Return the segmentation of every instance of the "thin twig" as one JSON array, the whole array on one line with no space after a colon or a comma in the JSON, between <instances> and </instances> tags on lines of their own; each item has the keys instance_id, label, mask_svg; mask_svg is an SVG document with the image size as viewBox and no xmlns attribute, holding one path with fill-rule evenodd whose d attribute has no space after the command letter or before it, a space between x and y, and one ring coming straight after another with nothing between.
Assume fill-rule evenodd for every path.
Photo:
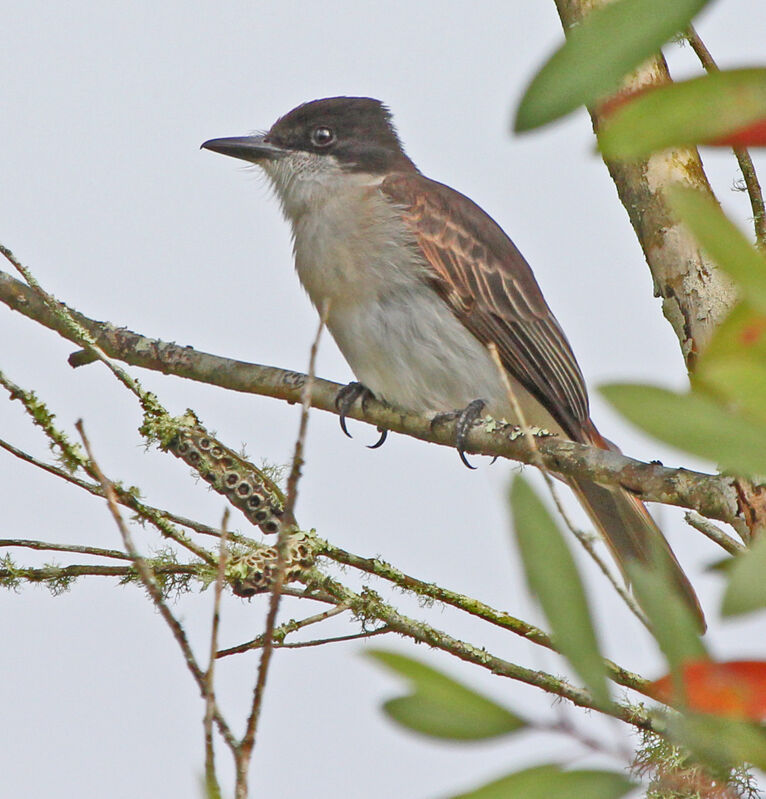
<instances>
[{"instance_id":1,"label":"thin twig","mask_svg":"<svg viewBox=\"0 0 766 799\"><path fill-rule=\"evenodd\" d=\"M746 551L747 547L734 539L709 520L694 511L690 511L685 514L684 518L687 523L704 534L708 538L713 541L729 553L735 555Z\"/></svg>"},{"instance_id":2,"label":"thin twig","mask_svg":"<svg viewBox=\"0 0 766 799\"><path fill-rule=\"evenodd\" d=\"M275 628L271 634L275 645L280 644L288 634L338 615L347 611L348 607L340 603L333 608L300 620L291 620ZM238 654L254 649L262 648L266 639L266 634L262 633L254 639L216 653L217 658Z\"/></svg>"},{"instance_id":3,"label":"thin twig","mask_svg":"<svg viewBox=\"0 0 766 799\"><path fill-rule=\"evenodd\" d=\"M766 249L766 208L760 184L751 156L746 148L734 147L733 152L739 165L743 177L753 213L753 221L757 245L762 251ZM719 68L715 60L694 27L690 25L686 33L686 37L693 50L698 57L702 65L707 72L717 72Z\"/></svg>"},{"instance_id":4,"label":"thin twig","mask_svg":"<svg viewBox=\"0 0 766 799\"><path fill-rule=\"evenodd\" d=\"M246 730L238 749L235 799L244 799L247 795L247 772L255 743L256 730L262 704L267 676L273 650L273 637L286 571L286 548L289 535L296 526L294 512L303 461L303 452L313 389L317 353L329 306L325 302L320 315L320 320L310 353L308 375L302 392L301 415L290 474L287 483L287 494L283 517L276 546L277 556L274 579L271 590L270 603L264 635L264 641L250 714L247 721Z\"/></svg>"},{"instance_id":5,"label":"thin twig","mask_svg":"<svg viewBox=\"0 0 766 799\"><path fill-rule=\"evenodd\" d=\"M501 628L510 631L539 646L558 652L550 637L541 629L508 613L498 610L472 597L467 596L432 583L428 583L405 573L378 558L363 558L317 538L315 544L317 552L332 560L389 581L419 597L426 597L441 602ZM646 691L648 681L636 674L622 667L610 660L604 660L608 677L620 685L642 692Z\"/></svg>"},{"instance_id":6,"label":"thin twig","mask_svg":"<svg viewBox=\"0 0 766 799\"><path fill-rule=\"evenodd\" d=\"M368 638L393 632L389 627L385 626L371 631L364 632L308 641L274 644L274 648L285 649L296 649L314 647L332 643L344 642Z\"/></svg>"},{"instance_id":7,"label":"thin twig","mask_svg":"<svg viewBox=\"0 0 766 799\"><path fill-rule=\"evenodd\" d=\"M495 344L491 342L489 346L490 353L494 361L505 387L511 406L531 449L538 453L537 465L544 479L555 504L566 526L577 539L612 585L615 590L630 610L643 625L648 628L648 622L635 601L612 573L593 545L591 538L578 528L572 522L559 497L551 477L537 447L537 441L526 421L524 413L514 391Z\"/></svg>"},{"instance_id":8,"label":"thin twig","mask_svg":"<svg viewBox=\"0 0 766 799\"><path fill-rule=\"evenodd\" d=\"M122 583L140 577L134 566L111 566L95 564L46 565L41 567L15 566L8 567L0 560L0 583L4 583L5 587L11 587L24 581L31 584L67 582L80 577L108 577L119 578ZM153 574L163 576L187 576L198 579L204 586L208 583L207 569L200 564L155 562L149 560ZM283 586L282 595L300 599L306 599L336 606L337 600L324 592L319 592L313 588L309 594L303 587Z\"/></svg>"},{"instance_id":9,"label":"thin twig","mask_svg":"<svg viewBox=\"0 0 766 799\"><path fill-rule=\"evenodd\" d=\"M368 619L375 618L397 633L413 640L444 651L462 660L473 663L498 675L538 687L550 694L555 694L572 702L577 705L595 710L643 729L654 730L654 724L649 714L638 707L632 707L616 702L606 705L595 703L590 692L575 686L565 680L538 669L530 669L497 657L486 650L455 638L447 633L432 626L406 616L381 599L375 592L365 588L360 595L327 576L321 583L322 587L340 601L348 604L355 615Z\"/></svg>"},{"instance_id":10,"label":"thin twig","mask_svg":"<svg viewBox=\"0 0 766 799\"><path fill-rule=\"evenodd\" d=\"M58 581L68 581L74 578L102 576L119 578L123 580L139 576L135 566L112 566L93 564L48 565L41 567L31 567L15 566L11 568L5 568L4 564L0 569L0 581L22 581L30 583L54 583ZM200 578L200 564L151 564L152 571L156 574L165 576L180 575L188 575Z\"/></svg>"},{"instance_id":11,"label":"thin twig","mask_svg":"<svg viewBox=\"0 0 766 799\"><path fill-rule=\"evenodd\" d=\"M329 300L323 304L320 315L320 319L315 337L310 350L309 365L306 382L303 388L301 399L301 414L298 435L296 439L294 453L286 486L286 503L285 501L283 531L288 530L291 525L296 526L294 515L294 510L297 500L298 484L301 476L301 472L304 462L303 453L313 390L315 378L315 366L319 345L329 310Z\"/></svg>"},{"instance_id":12,"label":"thin twig","mask_svg":"<svg viewBox=\"0 0 766 799\"><path fill-rule=\"evenodd\" d=\"M205 779L208 799L220 799L221 795L220 786L216 775L213 733L213 723L215 708L214 670L218 641L221 597L225 580L226 565L228 558L228 551L226 546L229 511L226 507L223 515L220 536L218 568L214 592L214 602L208 667L205 673L205 683L206 687L205 700L204 732L205 748Z\"/></svg>"},{"instance_id":13,"label":"thin twig","mask_svg":"<svg viewBox=\"0 0 766 799\"><path fill-rule=\"evenodd\" d=\"M201 522L188 518L167 510L154 508L166 518L170 521L193 530L198 533L218 538L221 536L221 530ZM247 536L228 531L227 534L227 540L249 546L253 545L255 542Z\"/></svg>"},{"instance_id":14,"label":"thin twig","mask_svg":"<svg viewBox=\"0 0 766 799\"><path fill-rule=\"evenodd\" d=\"M555 504L566 526L577 539L612 585L617 593L623 600L629 609L645 627L649 626L647 620L637 604L619 582L595 550L591 538L578 529L572 522L562 503L554 486L553 481L539 453L536 440L527 424L523 410L500 358L496 345L492 342L490 346L490 352L506 389L507 394L524 435L527 439L530 447L537 453L538 466ZM559 723L565 725L569 723L566 718L563 706L559 715Z\"/></svg>"},{"instance_id":15,"label":"thin twig","mask_svg":"<svg viewBox=\"0 0 766 799\"><path fill-rule=\"evenodd\" d=\"M93 456L88 439L85 433L82 420L78 420L75 426L79 432L95 475L101 484L111 514L121 534L126 550L130 555L143 584L161 615L170 629L182 652L187 666L199 688L203 698L207 698L207 688L204 674L198 664L189 644L185 631L169 609L158 586L151 569L144 558L137 551L130 532L121 515L113 485L105 476ZM220 733L232 750L236 748L236 740L227 723L216 707L214 715Z\"/></svg>"},{"instance_id":16,"label":"thin twig","mask_svg":"<svg viewBox=\"0 0 766 799\"><path fill-rule=\"evenodd\" d=\"M65 326L85 349L104 364L123 385L136 395L146 413L154 413L157 409L155 397L142 389L138 381L130 375L101 349L88 329L84 326L71 314L66 306L58 302L54 296L45 291L28 268L21 263L8 248L0 244L0 252L14 267L21 274L28 285L43 301L53 313L59 317Z\"/></svg>"},{"instance_id":17,"label":"thin twig","mask_svg":"<svg viewBox=\"0 0 766 799\"><path fill-rule=\"evenodd\" d=\"M622 763L629 762L633 759L633 753L629 746L618 743L613 747L609 747L601 741L585 734L575 725L570 717L562 715L555 722L547 724L536 720L531 726L537 730L565 735L574 739L584 747L592 751L609 756Z\"/></svg>"},{"instance_id":18,"label":"thin twig","mask_svg":"<svg viewBox=\"0 0 766 799\"><path fill-rule=\"evenodd\" d=\"M0 539L0 547L20 547L44 551L54 551L69 552L130 561L133 559L127 553L120 551L80 545L72 545L53 543L36 540L22 539Z\"/></svg>"}]
</instances>

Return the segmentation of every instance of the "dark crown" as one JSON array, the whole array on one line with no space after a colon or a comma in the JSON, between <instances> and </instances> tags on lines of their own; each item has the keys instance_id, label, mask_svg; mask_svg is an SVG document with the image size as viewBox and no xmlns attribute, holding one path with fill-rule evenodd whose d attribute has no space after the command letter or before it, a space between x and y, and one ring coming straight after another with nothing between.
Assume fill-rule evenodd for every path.
<instances>
[{"instance_id":1,"label":"dark crown","mask_svg":"<svg viewBox=\"0 0 766 799\"><path fill-rule=\"evenodd\" d=\"M364 97L331 97L304 103L277 120L266 136L266 141L285 148L332 155L348 170L375 173L415 169L414 165L406 155L392 121L391 113L381 101ZM316 133L324 128L321 138Z\"/></svg>"}]
</instances>

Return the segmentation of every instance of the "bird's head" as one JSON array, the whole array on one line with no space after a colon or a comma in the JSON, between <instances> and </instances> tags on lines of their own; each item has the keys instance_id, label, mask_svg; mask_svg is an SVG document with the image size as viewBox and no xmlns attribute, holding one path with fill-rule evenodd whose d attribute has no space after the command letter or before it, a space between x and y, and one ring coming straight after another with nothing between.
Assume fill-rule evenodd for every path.
<instances>
[{"instance_id":1,"label":"bird's head","mask_svg":"<svg viewBox=\"0 0 766 799\"><path fill-rule=\"evenodd\" d=\"M202 144L203 148L250 162L261 167L270 179L288 215L294 217L297 210L353 183L373 181L393 172L416 170L404 151L387 108L380 100L363 97L331 97L304 103L278 119L266 133L242 137L213 139Z\"/></svg>"}]
</instances>

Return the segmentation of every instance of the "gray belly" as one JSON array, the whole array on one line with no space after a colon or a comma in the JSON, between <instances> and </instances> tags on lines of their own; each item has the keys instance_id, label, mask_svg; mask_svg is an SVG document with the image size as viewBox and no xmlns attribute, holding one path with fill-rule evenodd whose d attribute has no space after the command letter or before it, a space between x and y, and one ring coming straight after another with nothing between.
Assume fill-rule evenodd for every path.
<instances>
[{"instance_id":1,"label":"gray belly","mask_svg":"<svg viewBox=\"0 0 766 799\"><path fill-rule=\"evenodd\" d=\"M487 349L459 322L445 303L426 285L395 291L378 300L330 309L328 327L358 380L384 401L410 411L429 415L439 412L463 408L476 398L487 401L487 412L496 418L516 422L503 382ZM513 387L528 423L557 432L559 427L543 407L521 386L512 380Z\"/></svg>"}]
</instances>

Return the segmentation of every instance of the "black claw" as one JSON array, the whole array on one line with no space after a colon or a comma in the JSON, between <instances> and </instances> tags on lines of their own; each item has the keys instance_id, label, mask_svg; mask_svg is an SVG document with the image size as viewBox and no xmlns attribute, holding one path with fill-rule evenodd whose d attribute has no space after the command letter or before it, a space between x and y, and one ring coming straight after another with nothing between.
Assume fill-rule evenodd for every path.
<instances>
[{"instance_id":1,"label":"black claw","mask_svg":"<svg viewBox=\"0 0 766 799\"><path fill-rule=\"evenodd\" d=\"M467 468L474 470L477 469L469 463L465 455L464 448L465 442L469 431L475 422L479 419L486 404L484 400L478 399L471 402L468 406L458 413L456 427L455 443L460 459Z\"/></svg>"},{"instance_id":2,"label":"black claw","mask_svg":"<svg viewBox=\"0 0 766 799\"><path fill-rule=\"evenodd\" d=\"M380 434L380 437L376 443L372 445L368 445L368 448L372 449L376 449L382 446L386 439L388 434L388 430L384 428L378 427L378 430ZM364 406L364 399L363 404Z\"/></svg>"},{"instance_id":3,"label":"black claw","mask_svg":"<svg viewBox=\"0 0 766 799\"><path fill-rule=\"evenodd\" d=\"M350 409L359 397L363 397L363 406L364 408L365 397L371 393L364 385L358 382L351 382L339 390L336 396L335 403L336 408L339 412L339 420L341 429L347 437L352 438L352 435L348 432L346 424L346 417Z\"/></svg>"},{"instance_id":4,"label":"black claw","mask_svg":"<svg viewBox=\"0 0 766 799\"><path fill-rule=\"evenodd\" d=\"M361 398L361 406L364 412L366 412L369 401L375 398L374 394L365 386L361 383L357 382L351 382L339 390L336 396L335 405L339 413L339 418L340 426L345 435L352 439L352 435L348 431L346 423L346 418L348 413L355 402ZM378 430L381 434L380 439L374 444L368 447L374 449L381 446L386 439L388 431L379 427Z\"/></svg>"}]
</instances>

